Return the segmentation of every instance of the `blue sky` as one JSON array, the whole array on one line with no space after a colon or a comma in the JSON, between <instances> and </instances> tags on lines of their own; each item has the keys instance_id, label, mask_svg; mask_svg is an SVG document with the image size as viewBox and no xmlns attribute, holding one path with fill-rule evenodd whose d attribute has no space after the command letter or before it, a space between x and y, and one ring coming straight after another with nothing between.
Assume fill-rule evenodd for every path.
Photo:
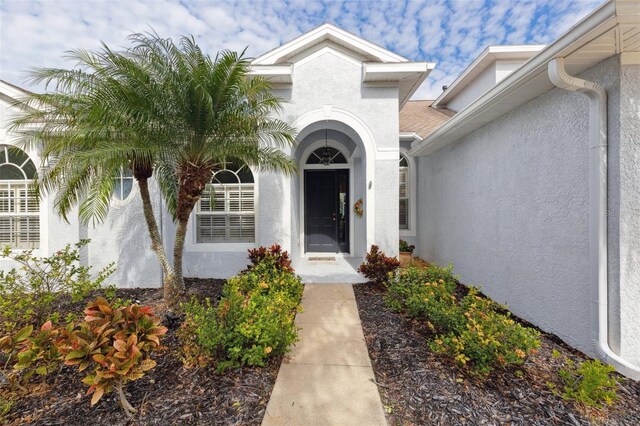
<instances>
[{"instance_id":1,"label":"blue sky","mask_svg":"<svg viewBox=\"0 0 640 426\"><path fill-rule=\"evenodd\" d=\"M436 62L437 66L414 98L434 98L440 93L442 84L450 84L486 46L498 44L548 44L601 4L604 0L501 0L309 1L303 0L271 1L135 0L0 0L0 78L24 87L26 69L33 67L73 67L63 57L65 51L76 48L97 49L101 40L111 47L126 47L126 36L132 32L144 31L152 27L162 36L175 37L185 34L193 34L200 45L212 55L224 48L240 50L248 46L249 55L256 56L282 44L325 22L331 22L353 33L413 60Z\"/></svg>"}]
</instances>

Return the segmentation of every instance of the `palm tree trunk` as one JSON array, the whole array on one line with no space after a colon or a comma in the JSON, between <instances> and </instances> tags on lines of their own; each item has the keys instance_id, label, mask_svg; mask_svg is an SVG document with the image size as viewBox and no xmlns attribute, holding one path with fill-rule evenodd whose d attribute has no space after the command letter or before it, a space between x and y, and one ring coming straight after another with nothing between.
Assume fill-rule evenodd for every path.
<instances>
[{"instance_id":1,"label":"palm tree trunk","mask_svg":"<svg viewBox=\"0 0 640 426\"><path fill-rule=\"evenodd\" d=\"M175 283L176 275L167 257L165 250L155 217L149 191L148 182L148 178L141 177L137 179L139 185L141 196L143 203L143 210L149 233L152 242L151 247L156 254L160 262L164 274L163 285L163 298L168 307L175 307L178 296Z\"/></svg>"},{"instance_id":2,"label":"palm tree trunk","mask_svg":"<svg viewBox=\"0 0 640 426\"><path fill-rule=\"evenodd\" d=\"M185 291L185 287L183 273L183 256L185 240L188 224L188 220L179 219L177 226L173 252L174 258L174 263L173 267L174 273L173 282L174 290L180 293Z\"/></svg>"},{"instance_id":3,"label":"palm tree trunk","mask_svg":"<svg viewBox=\"0 0 640 426\"><path fill-rule=\"evenodd\" d=\"M192 212L199 200L206 186L211 180L213 164L203 164L191 163L185 165L178 173L179 188L176 212L177 225L173 251L174 290L179 293L184 293L185 287L183 273L183 257L185 240L189 219Z\"/></svg>"},{"instance_id":4,"label":"palm tree trunk","mask_svg":"<svg viewBox=\"0 0 640 426\"><path fill-rule=\"evenodd\" d=\"M148 179L143 178L138 180L139 187L143 204L143 210L151 241L151 248L156 254L161 264L165 277L171 276L173 275L173 271L167 257L155 217L149 191L148 183Z\"/></svg>"}]
</instances>

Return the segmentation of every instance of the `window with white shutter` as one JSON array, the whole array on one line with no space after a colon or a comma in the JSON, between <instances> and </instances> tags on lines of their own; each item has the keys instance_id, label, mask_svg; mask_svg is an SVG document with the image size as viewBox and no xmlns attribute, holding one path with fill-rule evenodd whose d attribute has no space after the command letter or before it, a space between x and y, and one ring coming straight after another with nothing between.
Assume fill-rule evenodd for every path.
<instances>
[{"instance_id":1,"label":"window with white shutter","mask_svg":"<svg viewBox=\"0 0 640 426\"><path fill-rule=\"evenodd\" d=\"M400 153L399 168L399 229L409 229L409 205L410 201L409 192L409 167L407 159Z\"/></svg>"},{"instance_id":2,"label":"window with white shutter","mask_svg":"<svg viewBox=\"0 0 640 426\"><path fill-rule=\"evenodd\" d=\"M196 208L196 243L220 243L224 242L243 243L250 243L255 242L255 203L254 176L246 165L233 162L227 162L222 169L214 173L212 183L207 186Z\"/></svg>"},{"instance_id":3,"label":"window with white shutter","mask_svg":"<svg viewBox=\"0 0 640 426\"><path fill-rule=\"evenodd\" d=\"M39 247L40 237L39 201L31 185L36 175L36 167L27 154L17 148L4 145L0 145L0 246L8 245L14 248L23 249L34 249Z\"/></svg>"}]
</instances>

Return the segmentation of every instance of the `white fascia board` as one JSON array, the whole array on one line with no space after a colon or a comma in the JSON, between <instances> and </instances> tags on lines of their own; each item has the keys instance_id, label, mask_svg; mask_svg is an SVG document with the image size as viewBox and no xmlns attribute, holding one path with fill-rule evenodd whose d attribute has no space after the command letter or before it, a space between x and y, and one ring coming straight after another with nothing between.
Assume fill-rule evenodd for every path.
<instances>
[{"instance_id":1,"label":"white fascia board","mask_svg":"<svg viewBox=\"0 0 640 426\"><path fill-rule=\"evenodd\" d=\"M398 82L407 78L411 78L419 74L423 73L427 74L435 67L435 63L419 62L406 62L402 63L363 63L363 83L376 82Z\"/></svg>"},{"instance_id":2,"label":"white fascia board","mask_svg":"<svg viewBox=\"0 0 640 426\"><path fill-rule=\"evenodd\" d=\"M415 132L401 132L400 131L399 136L400 141L404 141L417 142L421 141L423 139Z\"/></svg>"},{"instance_id":3,"label":"white fascia board","mask_svg":"<svg viewBox=\"0 0 640 426\"><path fill-rule=\"evenodd\" d=\"M486 93L459 112L437 130L422 141L414 144L410 153L413 157L428 155L464 136L484 124L480 119L491 109L500 108L505 98L513 94L520 87L524 85L540 74L547 72L547 64L556 57L565 57L617 25L616 6L619 1L611 0L601 6L577 24L561 37L508 76ZM452 135L455 131L474 119L481 124L467 126L463 134ZM640 24L640 16L635 16L635 22ZM539 94L544 93L548 86L542 87ZM509 105L508 109L513 109L513 105Z\"/></svg>"},{"instance_id":4,"label":"white fascia board","mask_svg":"<svg viewBox=\"0 0 640 426\"><path fill-rule=\"evenodd\" d=\"M436 63L420 62L407 62L405 63L363 63L363 83L373 86L388 85L399 85L399 107L402 108L424 81L429 74L435 67Z\"/></svg>"},{"instance_id":5,"label":"white fascia board","mask_svg":"<svg viewBox=\"0 0 640 426\"><path fill-rule=\"evenodd\" d=\"M334 25L326 23L304 34L285 44L270 51L254 59L251 64L260 65L265 65L274 64L283 58L294 53L305 49L325 39L334 39L356 51L364 52L384 62L408 62L409 60L382 47L363 39L340 28Z\"/></svg>"},{"instance_id":6,"label":"white fascia board","mask_svg":"<svg viewBox=\"0 0 640 426\"><path fill-rule=\"evenodd\" d=\"M250 65L249 70L249 76L261 76L266 78L276 84L292 84L293 64L282 64L280 65Z\"/></svg>"},{"instance_id":7,"label":"white fascia board","mask_svg":"<svg viewBox=\"0 0 640 426\"><path fill-rule=\"evenodd\" d=\"M434 108L444 105L468 85L489 66L497 60L508 60L521 59L528 60L544 49L547 45L499 45L495 46L489 46L483 50L479 56L463 71L433 103Z\"/></svg>"}]
</instances>

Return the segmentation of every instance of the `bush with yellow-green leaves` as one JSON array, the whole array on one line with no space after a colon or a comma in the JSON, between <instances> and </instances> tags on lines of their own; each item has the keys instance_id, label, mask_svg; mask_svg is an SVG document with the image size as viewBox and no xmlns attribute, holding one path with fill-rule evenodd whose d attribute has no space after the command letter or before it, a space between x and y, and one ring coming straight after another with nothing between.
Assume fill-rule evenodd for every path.
<instances>
[{"instance_id":1,"label":"bush with yellow-green leaves","mask_svg":"<svg viewBox=\"0 0 640 426\"><path fill-rule=\"evenodd\" d=\"M445 268L430 266L425 268L412 267L397 273L390 284L386 300L388 306L413 318L425 321L437 336L429 342L430 349L437 353L449 355L460 365L471 367L474 372L484 375L496 369L515 364L522 364L540 345L538 332L515 321L504 308L489 299L481 297L477 289L470 287L467 294L459 298L456 295L457 280L451 271L451 267Z\"/></svg>"}]
</instances>

